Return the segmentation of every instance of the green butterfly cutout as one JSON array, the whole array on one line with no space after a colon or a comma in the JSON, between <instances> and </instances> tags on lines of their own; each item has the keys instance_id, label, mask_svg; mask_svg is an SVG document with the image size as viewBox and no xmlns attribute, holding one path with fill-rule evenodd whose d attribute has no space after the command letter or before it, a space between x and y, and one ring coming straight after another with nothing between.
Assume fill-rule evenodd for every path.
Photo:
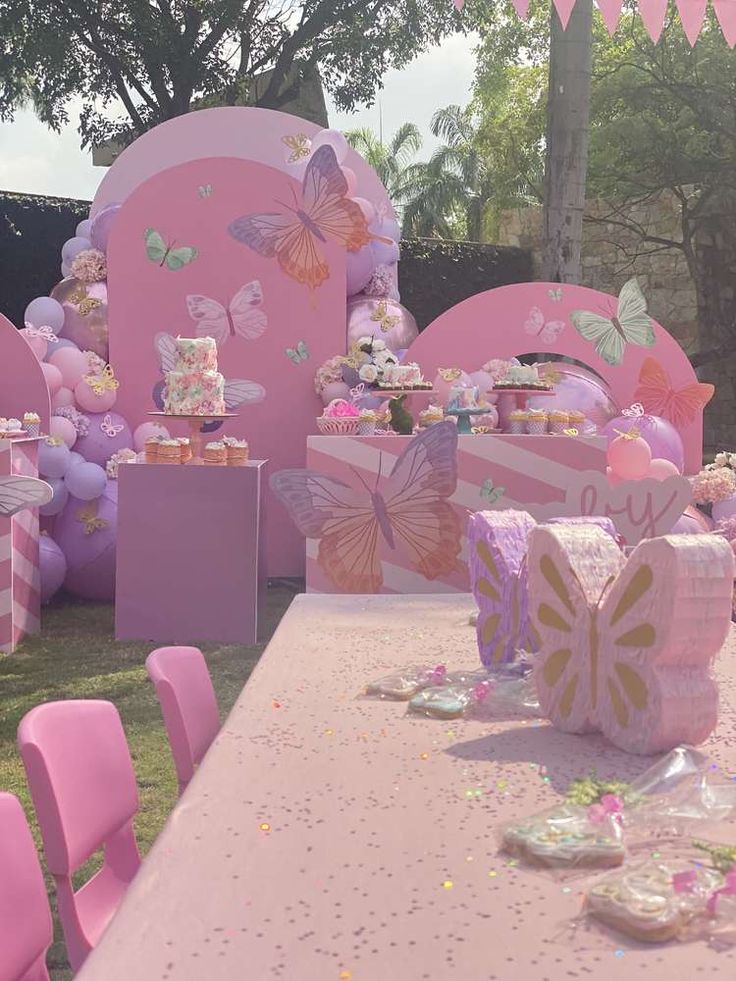
<instances>
[{"instance_id":1,"label":"green butterfly cutout","mask_svg":"<svg viewBox=\"0 0 736 981\"><path fill-rule=\"evenodd\" d=\"M213 192L212 184L207 184L199 187L198 192L200 198L206 198L211 196Z\"/></svg>"},{"instance_id":2,"label":"green butterfly cutout","mask_svg":"<svg viewBox=\"0 0 736 981\"><path fill-rule=\"evenodd\" d=\"M620 292L616 316L610 319L589 311L573 311L570 316L573 324L582 337L595 345L595 350L604 361L610 365L615 366L622 364L627 343L648 348L654 346L656 340L652 320L647 314L647 303L635 277L625 283Z\"/></svg>"},{"instance_id":3,"label":"green butterfly cutout","mask_svg":"<svg viewBox=\"0 0 736 981\"><path fill-rule=\"evenodd\" d=\"M305 342L301 340L297 343L295 348L287 348L285 353L290 360L297 366L309 358L309 352Z\"/></svg>"},{"instance_id":4,"label":"green butterfly cutout","mask_svg":"<svg viewBox=\"0 0 736 981\"><path fill-rule=\"evenodd\" d=\"M494 487L493 481L488 477L483 483L480 490L480 496L487 500L489 504L494 504L502 497L505 492L505 487Z\"/></svg>"},{"instance_id":5,"label":"green butterfly cutout","mask_svg":"<svg viewBox=\"0 0 736 981\"><path fill-rule=\"evenodd\" d=\"M154 228L147 228L144 234L145 244L147 256L150 261L155 262L161 267L165 266L172 271L178 270L194 261L199 254L197 248L185 246L173 248L173 244L167 245L161 235Z\"/></svg>"}]
</instances>

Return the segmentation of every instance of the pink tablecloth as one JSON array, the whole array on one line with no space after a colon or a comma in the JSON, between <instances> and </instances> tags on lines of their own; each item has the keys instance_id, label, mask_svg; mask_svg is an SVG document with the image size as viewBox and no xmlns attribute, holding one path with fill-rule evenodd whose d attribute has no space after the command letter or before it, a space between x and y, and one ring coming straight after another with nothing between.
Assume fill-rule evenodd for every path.
<instances>
[{"instance_id":1,"label":"pink tablecloth","mask_svg":"<svg viewBox=\"0 0 736 981\"><path fill-rule=\"evenodd\" d=\"M198 773L149 854L118 915L78 976L79 981L268 981L564 981L569 978L621 979L646 977L650 981L736 976L736 953L711 951L704 943L643 948L601 931L570 926L580 909L584 879L566 883L518 867L497 855L495 831L500 823L556 802L571 778L596 769L599 775L632 778L652 762L623 754L596 737L566 736L539 722L496 724L407 719L401 704L355 699L363 684L388 669L418 660L455 666L473 664L477 657L474 630L467 623L472 604L467 596L308 596L295 600ZM704 748L727 773L736 773L733 660L730 648L720 657L723 705L718 733Z\"/></svg>"}]
</instances>

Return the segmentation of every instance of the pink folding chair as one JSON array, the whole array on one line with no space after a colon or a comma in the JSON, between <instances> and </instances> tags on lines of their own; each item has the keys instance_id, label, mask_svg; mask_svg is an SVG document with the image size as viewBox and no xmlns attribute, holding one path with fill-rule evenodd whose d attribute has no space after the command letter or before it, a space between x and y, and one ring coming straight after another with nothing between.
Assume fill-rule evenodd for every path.
<instances>
[{"instance_id":1,"label":"pink folding chair","mask_svg":"<svg viewBox=\"0 0 736 981\"><path fill-rule=\"evenodd\" d=\"M10 793L0 793L0 981L49 981L45 960L47 950L53 939L53 927L44 880L33 839L20 802Z\"/></svg>"},{"instance_id":2,"label":"pink folding chair","mask_svg":"<svg viewBox=\"0 0 736 981\"><path fill-rule=\"evenodd\" d=\"M220 728L220 719L215 693L205 659L201 651L194 647L164 647L151 652L146 661L146 668L156 690L168 735L181 793L183 792Z\"/></svg>"},{"instance_id":3,"label":"pink folding chair","mask_svg":"<svg viewBox=\"0 0 736 981\"><path fill-rule=\"evenodd\" d=\"M46 863L56 883L59 913L71 966L76 971L96 944L118 907L141 863L132 823L139 806L135 775L122 723L114 704L100 700L69 700L38 705L23 718L18 729L18 742L43 839ZM75 893L71 877L100 849L105 849L102 867Z\"/></svg>"}]
</instances>

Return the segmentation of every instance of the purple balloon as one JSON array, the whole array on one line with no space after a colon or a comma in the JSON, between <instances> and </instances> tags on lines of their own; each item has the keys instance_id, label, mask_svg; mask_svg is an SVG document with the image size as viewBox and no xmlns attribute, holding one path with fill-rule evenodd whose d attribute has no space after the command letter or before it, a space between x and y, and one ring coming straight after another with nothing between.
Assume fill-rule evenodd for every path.
<instances>
[{"instance_id":1,"label":"purple balloon","mask_svg":"<svg viewBox=\"0 0 736 981\"><path fill-rule=\"evenodd\" d=\"M64 476L69 466L70 458L70 451L64 442L55 443L47 439L41 441L38 445L38 469L40 474L45 477L60 478Z\"/></svg>"},{"instance_id":2,"label":"purple balloon","mask_svg":"<svg viewBox=\"0 0 736 981\"><path fill-rule=\"evenodd\" d=\"M573 409L584 413L587 420L600 430L613 418L618 414L618 407L606 382L593 372L580 366L563 362L551 361L548 368L555 374L554 395L545 397L531 397L528 403L530 408L555 409Z\"/></svg>"},{"instance_id":3,"label":"purple balloon","mask_svg":"<svg viewBox=\"0 0 736 981\"><path fill-rule=\"evenodd\" d=\"M59 337L55 343L49 345L46 361L48 357L63 348L71 348L75 350L80 350L80 348L71 340L67 338Z\"/></svg>"},{"instance_id":4,"label":"purple balloon","mask_svg":"<svg viewBox=\"0 0 736 981\"><path fill-rule=\"evenodd\" d=\"M408 349L411 344L418 336L418 328L415 320L409 311L396 301L362 296L349 300L347 306L347 350L362 336L374 336L385 341L388 348L395 352Z\"/></svg>"},{"instance_id":5,"label":"purple balloon","mask_svg":"<svg viewBox=\"0 0 736 981\"><path fill-rule=\"evenodd\" d=\"M56 299L49 297L38 297L30 302L24 313L24 321L35 327L49 326L55 334L62 329L64 322L64 309Z\"/></svg>"},{"instance_id":6,"label":"purple balloon","mask_svg":"<svg viewBox=\"0 0 736 981\"><path fill-rule=\"evenodd\" d=\"M114 453L124 448L133 448L133 436L130 428L123 416L113 411L102 413L85 413L90 421L88 435L79 437L74 448L88 461L103 467Z\"/></svg>"},{"instance_id":7,"label":"purple balloon","mask_svg":"<svg viewBox=\"0 0 736 981\"><path fill-rule=\"evenodd\" d=\"M82 251L89 250L92 246L90 239L78 236L75 236L65 242L62 248L62 258L63 262L70 264L75 257Z\"/></svg>"},{"instance_id":8,"label":"purple balloon","mask_svg":"<svg viewBox=\"0 0 736 981\"><path fill-rule=\"evenodd\" d=\"M376 261L370 245L367 245L355 252L347 251L346 256L346 295L350 297L360 292L368 284L375 269Z\"/></svg>"},{"instance_id":9,"label":"purple balloon","mask_svg":"<svg viewBox=\"0 0 736 981\"><path fill-rule=\"evenodd\" d=\"M371 231L376 235L390 239L397 243L401 240L401 229L399 223L395 218L387 216L380 221L371 226Z\"/></svg>"},{"instance_id":10,"label":"purple balloon","mask_svg":"<svg viewBox=\"0 0 736 981\"><path fill-rule=\"evenodd\" d=\"M115 219L120 208L120 204L110 204L104 208L92 219L91 236L91 241L94 248L106 253L108 244L109 236Z\"/></svg>"},{"instance_id":11,"label":"purple balloon","mask_svg":"<svg viewBox=\"0 0 736 981\"><path fill-rule=\"evenodd\" d=\"M400 257L400 252L398 244L393 241L386 243L374 240L369 244L374 256L375 265L390 265L398 261Z\"/></svg>"},{"instance_id":12,"label":"purple balloon","mask_svg":"<svg viewBox=\"0 0 736 981\"><path fill-rule=\"evenodd\" d=\"M47 517L54 516L61 512L68 501L69 493L63 477L46 477L46 482L52 487L53 493L51 501L39 507L39 513L43 516Z\"/></svg>"},{"instance_id":13,"label":"purple balloon","mask_svg":"<svg viewBox=\"0 0 736 981\"><path fill-rule=\"evenodd\" d=\"M85 219L76 226L75 232L75 236L87 239L91 241L91 235L92 221L89 219Z\"/></svg>"},{"instance_id":14,"label":"purple balloon","mask_svg":"<svg viewBox=\"0 0 736 981\"><path fill-rule=\"evenodd\" d=\"M74 450L70 451L70 457L69 464L67 472L80 463L87 462L81 454Z\"/></svg>"},{"instance_id":15,"label":"purple balloon","mask_svg":"<svg viewBox=\"0 0 736 981\"><path fill-rule=\"evenodd\" d=\"M639 417L618 416L606 424L601 431L601 435L605 435L610 443L617 436L616 429L620 432L627 432L634 428L638 429L640 434L650 447L653 458L667 459L676 466L681 473L684 471L684 447L681 437L673 425L668 421L660 417L649 415Z\"/></svg>"},{"instance_id":16,"label":"purple balloon","mask_svg":"<svg viewBox=\"0 0 736 981\"><path fill-rule=\"evenodd\" d=\"M117 481L109 481L101 497L91 504L72 497L63 511L56 519L54 527L55 540L64 553L68 568L64 586L73 594L89 600L110 601L114 600L115 584L115 548L117 521ZM94 527L89 524L92 516L102 524ZM86 534L87 527L92 529Z\"/></svg>"},{"instance_id":17,"label":"purple balloon","mask_svg":"<svg viewBox=\"0 0 736 981\"><path fill-rule=\"evenodd\" d=\"M72 496L84 501L92 501L99 497L105 489L107 482L107 477L104 469L95 463L86 462L78 464L70 469L65 476L65 482L68 490Z\"/></svg>"},{"instance_id":18,"label":"purple balloon","mask_svg":"<svg viewBox=\"0 0 736 981\"><path fill-rule=\"evenodd\" d=\"M46 534L42 534L39 539L39 555L40 589L41 603L46 604L50 601L63 584L67 571L67 563L63 552L56 542Z\"/></svg>"}]
</instances>

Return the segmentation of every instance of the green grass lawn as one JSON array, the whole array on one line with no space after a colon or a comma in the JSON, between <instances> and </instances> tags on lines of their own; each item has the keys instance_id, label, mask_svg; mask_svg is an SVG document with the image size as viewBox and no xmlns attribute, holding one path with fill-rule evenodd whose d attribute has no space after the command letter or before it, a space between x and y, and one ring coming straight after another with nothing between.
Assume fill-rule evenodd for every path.
<instances>
[{"instance_id":1,"label":"green grass lawn","mask_svg":"<svg viewBox=\"0 0 736 981\"><path fill-rule=\"evenodd\" d=\"M148 643L117 643L113 637L113 605L64 600L43 610L43 633L25 641L13 656L0 656L0 790L9 791L21 798L40 850L40 840L21 762L16 747L16 732L19 721L30 708L44 701L74 698L99 698L111 700L119 709L127 735L139 787L140 809L135 825L141 853L145 853L159 832L175 802L177 790L176 778L156 696L145 671L144 660L155 645ZM262 623L263 642L255 647L233 646L203 646L224 720L294 594L286 586L268 590L266 611ZM53 981L65 981L73 977L67 963L59 926L55 917L55 941L47 958ZM54 910L53 885L48 878L49 896Z\"/></svg>"}]
</instances>

